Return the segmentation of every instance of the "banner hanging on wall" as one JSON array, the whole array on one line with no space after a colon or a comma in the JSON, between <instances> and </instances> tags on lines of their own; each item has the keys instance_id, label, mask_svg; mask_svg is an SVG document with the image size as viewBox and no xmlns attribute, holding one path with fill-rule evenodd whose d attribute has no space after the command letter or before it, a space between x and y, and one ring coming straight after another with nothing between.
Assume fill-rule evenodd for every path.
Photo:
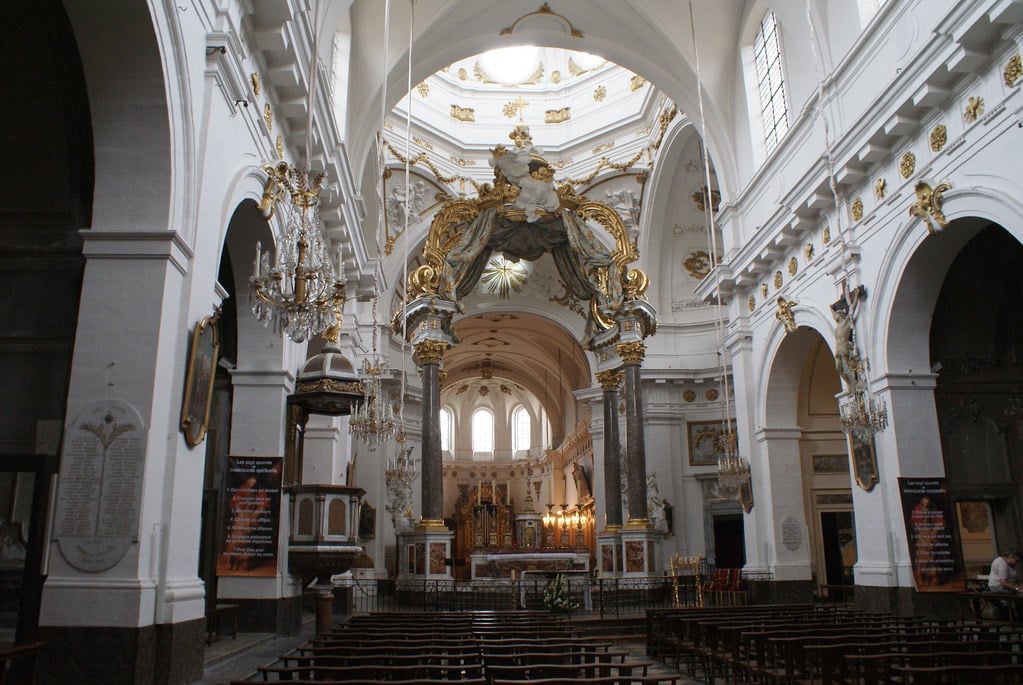
<instances>
[{"instance_id":1,"label":"banner hanging on wall","mask_svg":"<svg viewBox=\"0 0 1023 685\"><path fill-rule=\"evenodd\" d=\"M217 576L273 577L277 574L277 551L281 488L282 457L228 457L228 468L225 476L222 535L217 567Z\"/></svg>"},{"instance_id":2,"label":"banner hanging on wall","mask_svg":"<svg viewBox=\"0 0 1023 685\"><path fill-rule=\"evenodd\" d=\"M961 591L965 589L963 565L960 544L956 533L957 527L945 478L900 478L898 478L910 557L916 589L920 592L942 592Z\"/></svg>"}]
</instances>

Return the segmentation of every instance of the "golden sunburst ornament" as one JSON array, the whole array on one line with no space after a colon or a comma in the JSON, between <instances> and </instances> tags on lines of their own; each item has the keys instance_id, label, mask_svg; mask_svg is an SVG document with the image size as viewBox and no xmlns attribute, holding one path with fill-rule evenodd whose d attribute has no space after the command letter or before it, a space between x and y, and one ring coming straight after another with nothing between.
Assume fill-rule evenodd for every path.
<instances>
[{"instance_id":1,"label":"golden sunburst ornament","mask_svg":"<svg viewBox=\"0 0 1023 685\"><path fill-rule=\"evenodd\" d=\"M498 296L503 299L508 299L513 292L520 293L528 274L526 266L521 262L514 262L507 260L502 254L491 258L481 276L481 283L485 292Z\"/></svg>"}]
</instances>

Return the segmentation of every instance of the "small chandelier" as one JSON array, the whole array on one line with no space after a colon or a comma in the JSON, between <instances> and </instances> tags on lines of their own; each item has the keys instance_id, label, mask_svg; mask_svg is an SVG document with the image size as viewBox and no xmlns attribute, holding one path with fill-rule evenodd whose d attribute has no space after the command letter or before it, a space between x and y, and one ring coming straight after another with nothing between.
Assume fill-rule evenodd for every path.
<instances>
[{"instance_id":1,"label":"small chandelier","mask_svg":"<svg viewBox=\"0 0 1023 685\"><path fill-rule=\"evenodd\" d=\"M876 434L885 430L888 425L888 415L886 403L877 398L867 391L862 382L857 379L850 391L850 395L839 407L842 427L844 432L863 442L869 441Z\"/></svg>"},{"instance_id":2,"label":"small chandelier","mask_svg":"<svg viewBox=\"0 0 1023 685\"><path fill-rule=\"evenodd\" d=\"M730 431L720 435L718 439L718 445L721 456L718 461L718 476L719 494L726 499L737 499L741 490L750 480L750 464L738 453L737 436L735 432Z\"/></svg>"},{"instance_id":3,"label":"small chandelier","mask_svg":"<svg viewBox=\"0 0 1023 685\"><path fill-rule=\"evenodd\" d=\"M286 216L284 232L272 259L270 251L262 252L261 243L257 242L253 274L249 282L253 313L266 326L273 325L275 332L284 333L295 342L302 342L337 323L337 313L346 298L342 248L338 245L336 263L331 257L328 241L321 230L319 220L319 195L324 177L321 173L311 177L308 171L281 162L276 165L266 164L262 166L268 177L259 209L267 219L272 218L276 203L286 191L290 196L290 203L285 205Z\"/></svg>"},{"instance_id":4,"label":"small chandelier","mask_svg":"<svg viewBox=\"0 0 1023 685\"><path fill-rule=\"evenodd\" d=\"M350 417L349 424L351 434L365 443L370 451L374 451L378 445L396 435L398 426L392 406L383 393L382 377L386 364L375 356L364 359L362 370L364 394L365 399L355 410Z\"/></svg>"}]
</instances>

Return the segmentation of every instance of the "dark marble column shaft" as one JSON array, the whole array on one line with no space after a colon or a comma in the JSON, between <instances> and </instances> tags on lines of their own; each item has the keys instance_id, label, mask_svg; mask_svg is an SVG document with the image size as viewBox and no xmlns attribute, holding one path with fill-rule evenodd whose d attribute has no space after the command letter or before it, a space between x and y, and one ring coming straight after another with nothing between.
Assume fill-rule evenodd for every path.
<instances>
[{"instance_id":1,"label":"dark marble column shaft","mask_svg":"<svg viewBox=\"0 0 1023 685\"><path fill-rule=\"evenodd\" d=\"M603 394L604 440L603 467L604 471L606 527L619 527L623 524L622 512L620 446L619 426L617 413L618 399L618 390L605 390Z\"/></svg>"},{"instance_id":2,"label":"dark marble column shaft","mask_svg":"<svg viewBox=\"0 0 1023 685\"><path fill-rule=\"evenodd\" d=\"M640 376L640 363L628 363L623 367L624 377L624 386L623 390L626 412L628 477L627 488L629 507L629 521L648 519L646 492L645 448Z\"/></svg>"},{"instance_id":3,"label":"dark marble column shaft","mask_svg":"<svg viewBox=\"0 0 1023 685\"><path fill-rule=\"evenodd\" d=\"M440 412L439 363L424 363L421 365L423 382L422 421L422 450L421 473L422 517L424 521L442 521L443 479L440 422Z\"/></svg>"}]
</instances>

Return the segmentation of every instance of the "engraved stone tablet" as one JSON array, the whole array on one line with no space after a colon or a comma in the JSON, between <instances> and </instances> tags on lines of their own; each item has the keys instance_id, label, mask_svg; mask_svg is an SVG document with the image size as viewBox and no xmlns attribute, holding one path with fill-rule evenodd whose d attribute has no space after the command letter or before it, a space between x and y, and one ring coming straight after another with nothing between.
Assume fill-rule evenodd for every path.
<instances>
[{"instance_id":1,"label":"engraved stone tablet","mask_svg":"<svg viewBox=\"0 0 1023 685\"><path fill-rule=\"evenodd\" d=\"M801 525L799 521L791 516L787 516L782 522L782 540L784 547L790 551L795 551L799 549L801 545Z\"/></svg>"},{"instance_id":2,"label":"engraved stone tablet","mask_svg":"<svg viewBox=\"0 0 1023 685\"><path fill-rule=\"evenodd\" d=\"M53 534L65 559L76 568L89 572L98 572L111 568L123 558L138 535L142 480L144 472L146 430L137 411L128 404L113 399L91 404L79 414L66 433L60 471Z\"/></svg>"}]
</instances>

